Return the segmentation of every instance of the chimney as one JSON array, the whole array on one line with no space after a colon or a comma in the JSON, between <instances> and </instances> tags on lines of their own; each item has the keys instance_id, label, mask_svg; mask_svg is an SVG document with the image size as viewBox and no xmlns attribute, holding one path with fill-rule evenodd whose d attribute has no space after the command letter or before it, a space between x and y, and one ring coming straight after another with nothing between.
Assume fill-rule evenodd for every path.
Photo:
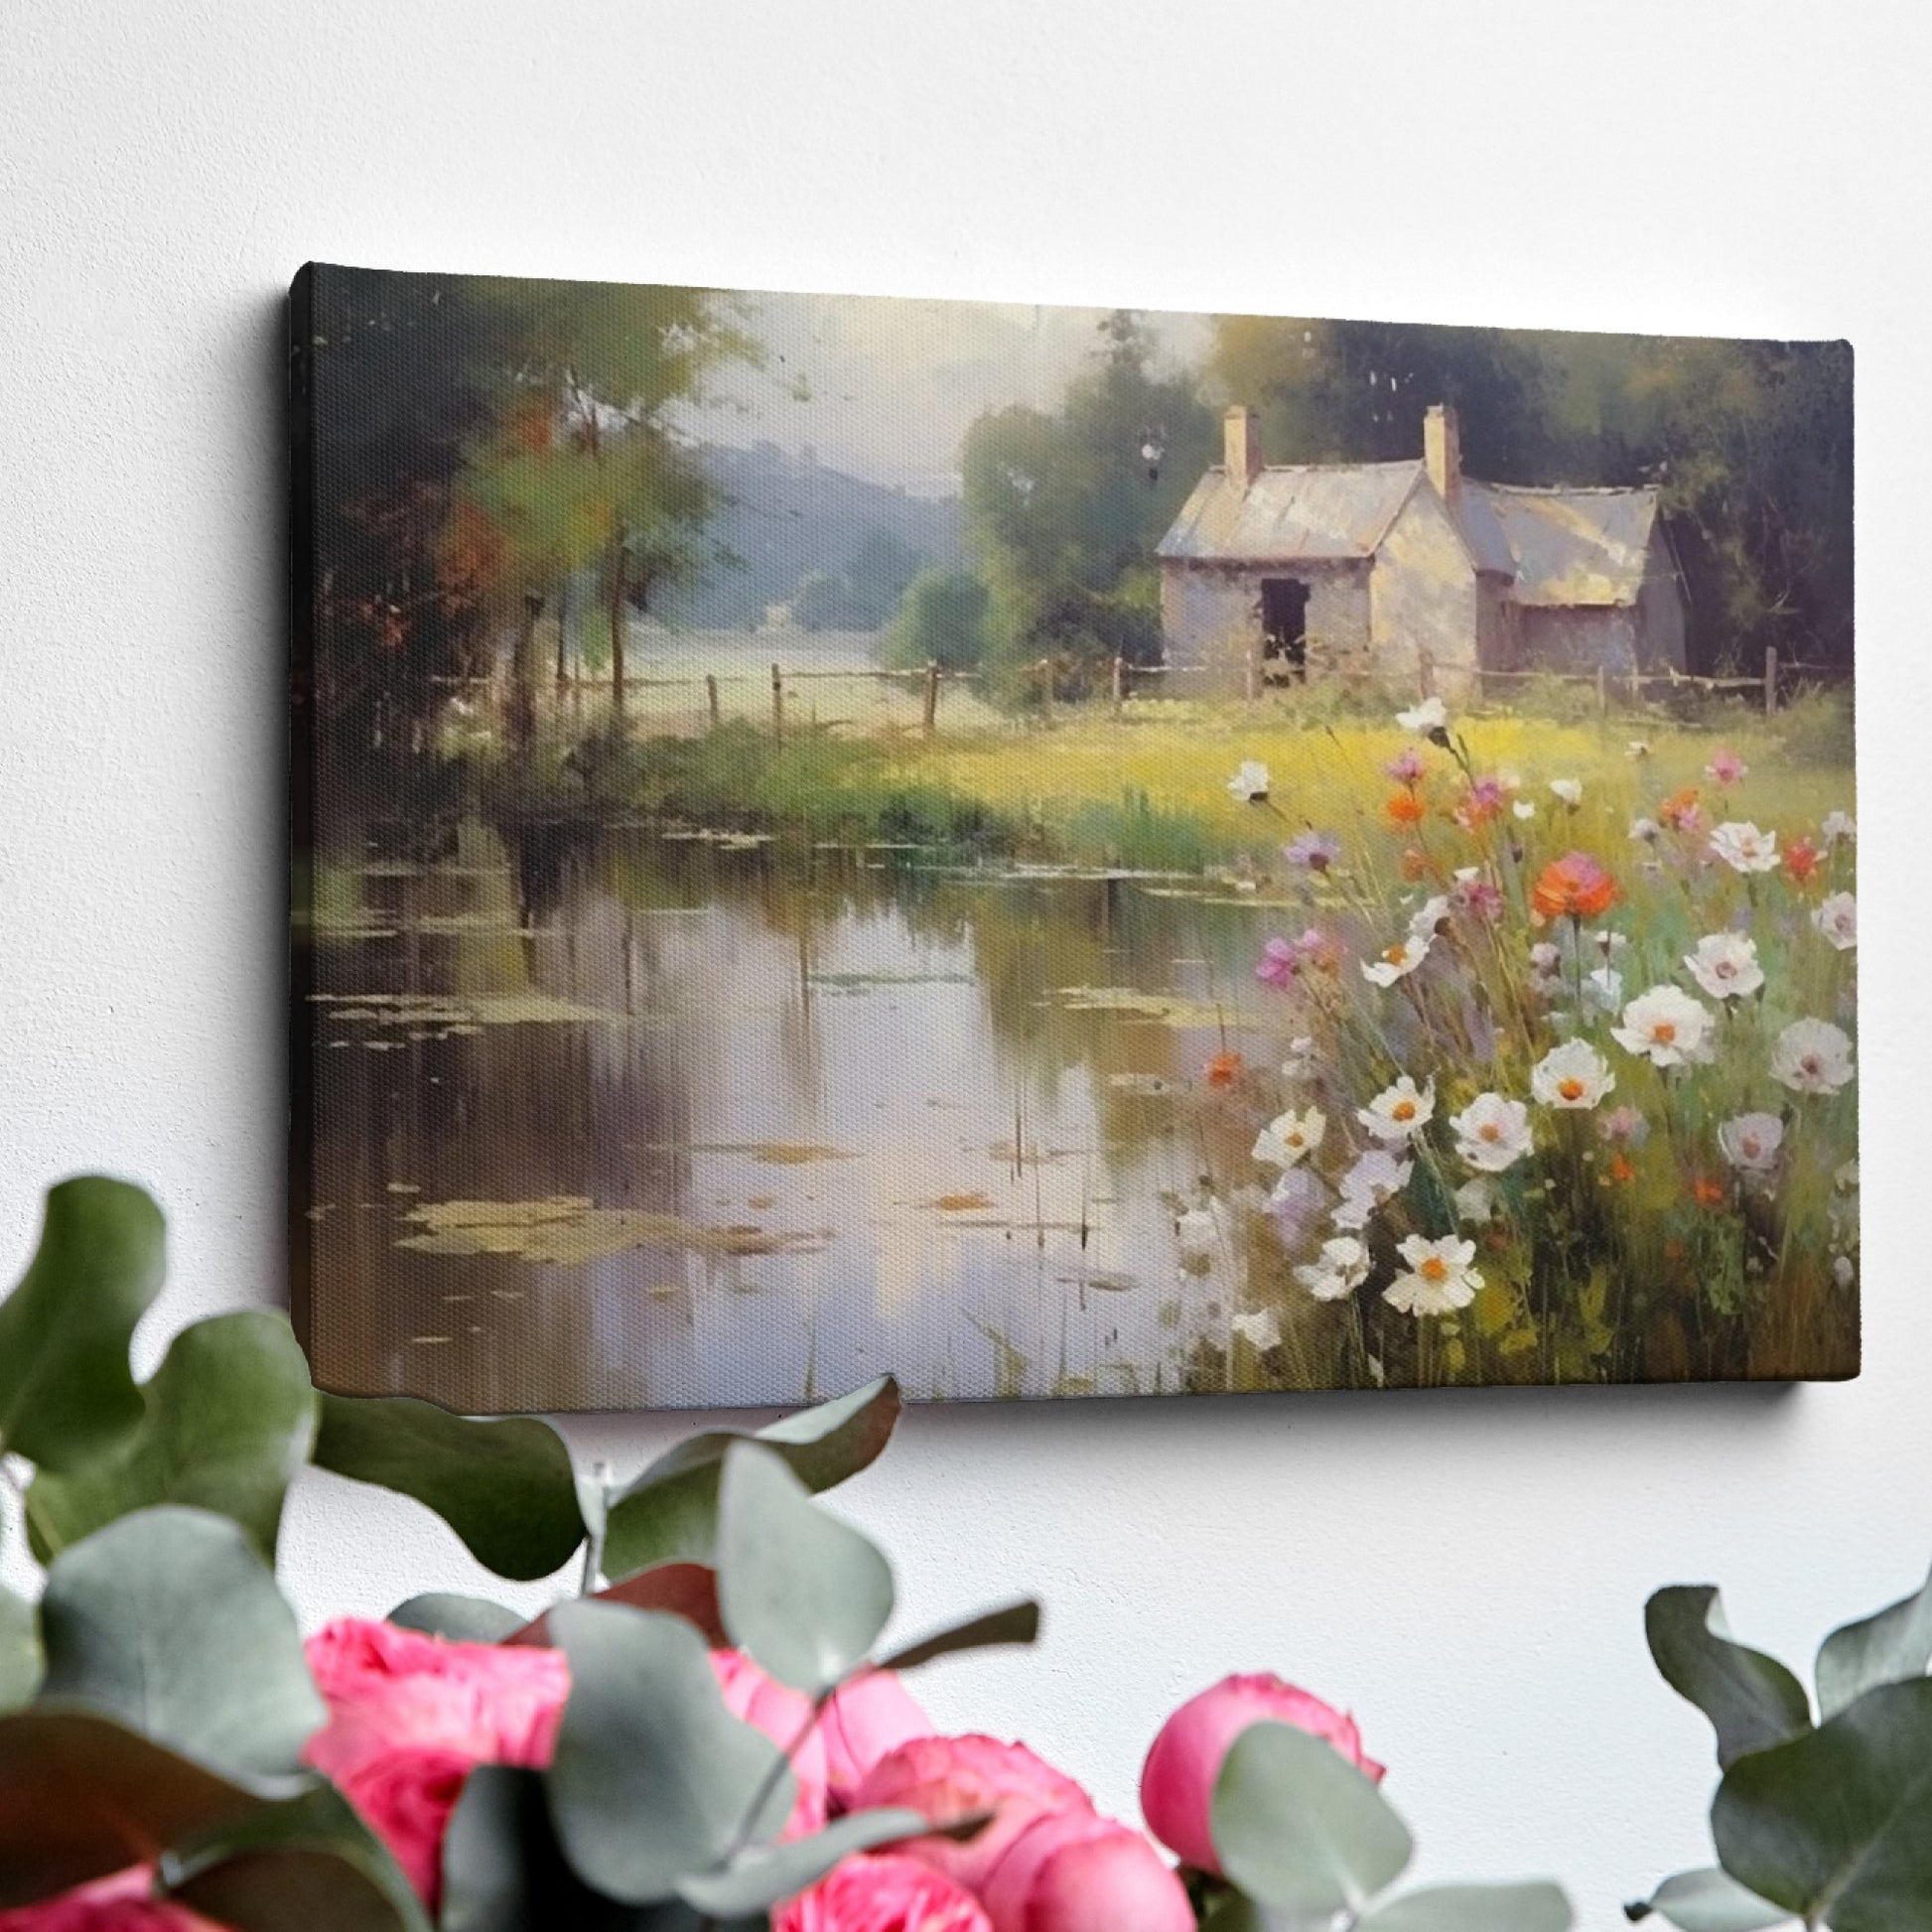
<instances>
[{"instance_id":1,"label":"chimney","mask_svg":"<svg viewBox=\"0 0 1932 1932\"><path fill-rule=\"evenodd\" d=\"M1438 404L1427 408L1424 425L1424 460L1430 480L1439 494L1448 500L1458 490L1460 482L1459 443L1456 414L1451 406Z\"/></svg>"},{"instance_id":2,"label":"chimney","mask_svg":"<svg viewBox=\"0 0 1932 1932\"><path fill-rule=\"evenodd\" d=\"M1228 478L1238 490L1245 492L1264 468L1256 415L1251 408L1237 405L1226 410L1224 420L1224 464Z\"/></svg>"}]
</instances>

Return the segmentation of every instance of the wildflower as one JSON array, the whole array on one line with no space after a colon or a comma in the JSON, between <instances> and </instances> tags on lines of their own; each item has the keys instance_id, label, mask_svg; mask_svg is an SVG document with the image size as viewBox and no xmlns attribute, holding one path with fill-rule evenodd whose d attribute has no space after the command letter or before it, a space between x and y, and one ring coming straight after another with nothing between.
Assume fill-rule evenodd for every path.
<instances>
[{"instance_id":1,"label":"wildflower","mask_svg":"<svg viewBox=\"0 0 1932 1932\"><path fill-rule=\"evenodd\" d=\"M1446 734L1449 716L1441 698L1431 696L1410 709L1396 713L1396 722L1406 731L1433 738L1439 733Z\"/></svg>"},{"instance_id":2,"label":"wildflower","mask_svg":"<svg viewBox=\"0 0 1932 1932\"><path fill-rule=\"evenodd\" d=\"M1709 1208L1724 1206L1726 1199L1726 1190L1723 1183L1705 1175L1692 1175L1690 1186L1692 1197L1698 1205Z\"/></svg>"},{"instance_id":3,"label":"wildflower","mask_svg":"<svg viewBox=\"0 0 1932 1932\"><path fill-rule=\"evenodd\" d=\"M1460 1184L1453 1192L1452 1200L1459 1220L1484 1224L1493 1218L1496 1208L1496 1185L1482 1173Z\"/></svg>"},{"instance_id":4,"label":"wildflower","mask_svg":"<svg viewBox=\"0 0 1932 1932\"><path fill-rule=\"evenodd\" d=\"M1492 1092L1480 1093L1461 1113L1450 1118L1449 1124L1457 1136L1456 1151L1461 1160L1485 1173L1503 1173L1531 1151L1532 1138L1527 1105Z\"/></svg>"},{"instance_id":5,"label":"wildflower","mask_svg":"<svg viewBox=\"0 0 1932 1932\"><path fill-rule=\"evenodd\" d=\"M1812 923L1834 948L1841 951L1853 949L1857 942L1857 907L1855 896L1847 891L1829 896L1811 914Z\"/></svg>"},{"instance_id":6,"label":"wildflower","mask_svg":"<svg viewBox=\"0 0 1932 1932\"><path fill-rule=\"evenodd\" d=\"M1536 806L1533 800L1516 799L1511 806L1514 817L1520 821L1527 821L1535 817Z\"/></svg>"},{"instance_id":7,"label":"wildflower","mask_svg":"<svg viewBox=\"0 0 1932 1932\"><path fill-rule=\"evenodd\" d=\"M1287 1170L1319 1147L1325 1134L1326 1119L1318 1109L1311 1107L1301 1114L1287 1110L1261 1131L1252 1151L1252 1159Z\"/></svg>"},{"instance_id":8,"label":"wildflower","mask_svg":"<svg viewBox=\"0 0 1932 1932\"><path fill-rule=\"evenodd\" d=\"M1415 847L1408 847L1402 853L1397 864L1402 880L1411 884L1419 883L1431 875L1432 866L1427 854Z\"/></svg>"},{"instance_id":9,"label":"wildflower","mask_svg":"<svg viewBox=\"0 0 1932 1932\"><path fill-rule=\"evenodd\" d=\"M1662 984L1640 995L1623 1009L1622 1025L1612 1030L1612 1036L1631 1053L1648 1058L1654 1067L1665 1068L1693 1063L1710 1057L1708 1037L1712 1022L1710 1010L1674 987Z\"/></svg>"},{"instance_id":10,"label":"wildflower","mask_svg":"<svg viewBox=\"0 0 1932 1932\"><path fill-rule=\"evenodd\" d=\"M1404 1074L1365 1106L1357 1110L1357 1119L1379 1140L1394 1144L1405 1144L1424 1128L1433 1117L1435 1102L1434 1080L1419 1089L1411 1075Z\"/></svg>"},{"instance_id":11,"label":"wildflower","mask_svg":"<svg viewBox=\"0 0 1932 1932\"><path fill-rule=\"evenodd\" d=\"M1821 827L1821 833L1827 850L1833 850L1841 843L1856 842L1857 836L1856 822L1852 816L1841 810L1834 810L1826 816Z\"/></svg>"},{"instance_id":12,"label":"wildflower","mask_svg":"<svg viewBox=\"0 0 1932 1932\"><path fill-rule=\"evenodd\" d=\"M1661 836L1662 827L1656 819L1646 816L1639 816L1631 820L1628 830L1628 835L1632 842L1653 843Z\"/></svg>"},{"instance_id":13,"label":"wildflower","mask_svg":"<svg viewBox=\"0 0 1932 1932\"><path fill-rule=\"evenodd\" d=\"M1279 935L1266 940L1262 958L1255 967L1255 976L1260 982L1285 990L1299 974L1301 961L1295 943Z\"/></svg>"},{"instance_id":14,"label":"wildflower","mask_svg":"<svg viewBox=\"0 0 1932 1932\"><path fill-rule=\"evenodd\" d=\"M1259 803L1268 800L1271 783L1269 768L1263 761L1244 760L1227 783L1227 789L1232 796L1243 803Z\"/></svg>"},{"instance_id":15,"label":"wildflower","mask_svg":"<svg viewBox=\"0 0 1932 1932\"><path fill-rule=\"evenodd\" d=\"M1786 870L1796 884L1806 885L1816 874L1824 859L1814 841L1808 837L1802 837L1785 848L1783 862Z\"/></svg>"},{"instance_id":16,"label":"wildflower","mask_svg":"<svg viewBox=\"0 0 1932 1932\"><path fill-rule=\"evenodd\" d=\"M1583 786L1580 780L1573 778L1561 778L1550 781L1549 790L1573 812L1582 804Z\"/></svg>"},{"instance_id":17,"label":"wildflower","mask_svg":"<svg viewBox=\"0 0 1932 1932\"><path fill-rule=\"evenodd\" d=\"M1234 1084L1242 1069L1242 1055L1237 1051L1223 1051L1212 1056L1207 1062L1204 1071L1209 1087L1224 1088Z\"/></svg>"},{"instance_id":18,"label":"wildflower","mask_svg":"<svg viewBox=\"0 0 1932 1932\"><path fill-rule=\"evenodd\" d=\"M1332 1197L1328 1188L1310 1169L1297 1166L1284 1171L1266 1199L1266 1210L1275 1220L1283 1247L1292 1250L1302 1247L1321 1216L1329 1210Z\"/></svg>"},{"instance_id":19,"label":"wildflower","mask_svg":"<svg viewBox=\"0 0 1932 1932\"><path fill-rule=\"evenodd\" d=\"M1775 1165L1784 1136L1784 1125L1777 1115L1754 1111L1728 1120L1718 1129L1718 1141L1721 1152L1732 1168L1752 1175L1766 1175Z\"/></svg>"},{"instance_id":20,"label":"wildflower","mask_svg":"<svg viewBox=\"0 0 1932 1932\"><path fill-rule=\"evenodd\" d=\"M1700 939L1693 953L1685 956L1685 965L1702 990L1713 999L1725 1000L1742 997L1760 990L1766 981L1758 962L1755 942L1744 934L1723 930Z\"/></svg>"},{"instance_id":21,"label":"wildflower","mask_svg":"<svg viewBox=\"0 0 1932 1932\"><path fill-rule=\"evenodd\" d=\"M1838 1026L1819 1019L1807 1018L1792 1023L1781 1034L1772 1051L1771 1072L1781 1083L1796 1092L1832 1095L1851 1081L1855 1074L1850 1038Z\"/></svg>"},{"instance_id":22,"label":"wildflower","mask_svg":"<svg viewBox=\"0 0 1932 1932\"><path fill-rule=\"evenodd\" d=\"M1606 965L1595 969L1585 976L1583 988L1584 1004L1601 1013L1615 1013L1623 1003L1624 981L1622 974L1612 967Z\"/></svg>"},{"instance_id":23,"label":"wildflower","mask_svg":"<svg viewBox=\"0 0 1932 1932\"><path fill-rule=\"evenodd\" d=\"M1832 1268L1834 1282L1842 1289L1850 1289L1856 1277L1855 1265L1849 1256L1842 1254L1834 1257Z\"/></svg>"},{"instance_id":24,"label":"wildflower","mask_svg":"<svg viewBox=\"0 0 1932 1932\"><path fill-rule=\"evenodd\" d=\"M1605 926L1590 935L1590 941L1606 961L1627 950L1630 942L1627 936Z\"/></svg>"},{"instance_id":25,"label":"wildflower","mask_svg":"<svg viewBox=\"0 0 1932 1932\"><path fill-rule=\"evenodd\" d=\"M1279 1316L1272 1309L1235 1313L1231 1320L1233 1332L1246 1341L1258 1352L1264 1352L1279 1345L1282 1337Z\"/></svg>"},{"instance_id":26,"label":"wildflower","mask_svg":"<svg viewBox=\"0 0 1932 1932\"><path fill-rule=\"evenodd\" d=\"M1597 917L1616 901L1620 892L1613 879L1594 860L1579 851L1547 864L1532 889L1532 907L1541 918L1548 919L1566 915L1579 918Z\"/></svg>"},{"instance_id":27,"label":"wildflower","mask_svg":"<svg viewBox=\"0 0 1932 1932\"><path fill-rule=\"evenodd\" d=\"M1614 1076L1602 1054L1586 1040L1574 1039L1554 1047L1531 1071L1531 1095L1542 1105L1571 1110L1588 1110L1597 1107L1614 1086Z\"/></svg>"},{"instance_id":28,"label":"wildflower","mask_svg":"<svg viewBox=\"0 0 1932 1932\"><path fill-rule=\"evenodd\" d=\"M1702 822L1702 813L1699 801L1700 794L1695 786L1683 788L1662 800L1657 809L1657 817L1668 829L1682 833L1695 832Z\"/></svg>"},{"instance_id":29,"label":"wildflower","mask_svg":"<svg viewBox=\"0 0 1932 1932\"><path fill-rule=\"evenodd\" d=\"M1713 756L1706 768L1707 775L1720 785L1728 786L1736 783L1745 776L1749 768L1736 754L1726 749L1719 749Z\"/></svg>"},{"instance_id":30,"label":"wildflower","mask_svg":"<svg viewBox=\"0 0 1932 1932\"><path fill-rule=\"evenodd\" d=\"M1198 1260L1211 1257L1220 1245L1222 1229L1220 1220L1211 1203L1186 1209L1176 1216L1174 1225L1177 1244L1183 1256Z\"/></svg>"},{"instance_id":31,"label":"wildflower","mask_svg":"<svg viewBox=\"0 0 1932 1932\"><path fill-rule=\"evenodd\" d=\"M1559 976L1562 969L1562 954L1560 948L1548 941L1534 943L1529 950L1529 961L1533 974L1539 979L1551 979Z\"/></svg>"},{"instance_id":32,"label":"wildflower","mask_svg":"<svg viewBox=\"0 0 1932 1932\"><path fill-rule=\"evenodd\" d=\"M1507 906L1502 890L1492 881L1471 872L1466 878L1459 873L1454 902L1468 913L1482 920L1492 922L1502 917Z\"/></svg>"},{"instance_id":33,"label":"wildflower","mask_svg":"<svg viewBox=\"0 0 1932 1932\"><path fill-rule=\"evenodd\" d=\"M1774 871L1779 863L1775 832L1762 831L1753 823L1729 821L1718 826L1710 835L1709 848L1713 854L1739 873L1748 875Z\"/></svg>"},{"instance_id":34,"label":"wildflower","mask_svg":"<svg viewBox=\"0 0 1932 1932\"><path fill-rule=\"evenodd\" d=\"M1317 874L1325 874L1339 861L1341 854L1340 842L1334 834L1315 830L1311 827L1300 834L1283 849L1283 856L1290 865Z\"/></svg>"},{"instance_id":35,"label":"wildflower","mask_svg":"<svg viewBox=\"0 0 1932 1932\"><path fill-rule=\"evenodd\" d=\"M1472 782L1455 809L1454 820L1464 831L1474 831L1499 815L1508 798L1508 791L1501 777L1485 776Z\"/></svg>"},{"instance_id":36,"label":"wildflower","mask_svg":"<svg viewBox=\"0 0 1932 1932\"><path fill-rule=\"evenodd\" d=\"M1341 1199L1332 1216L1336 1229L1362 1230L1373 1212L1407 1185L1413 1171L1413 1162L1380 1147L1364 1152L1339 1179Z\"/></svg>"},{"instance_id":37,"label":"wildflower","mask_svg":"<svg viewBox=\"0 0 1932 1932\"><path fill-rule=\"evenodd\" d=\"M1609 1145L1616 1147L1640 1148L1648 1139L1650 1126L1638 1109L1626 1104L1608 1110L1597 1118L1596 1128L1599 1138Z\"/></svg>"},{"instance_id":38,"label":"wildflower","mask_svg":"<svg viewBox=\"0 0 1932 1932\"><path fill-rule=\"evenodd\" d=\"M1433 1241L1419 1234L1407 1237L1399 1246L1398 1252L1408 1265L1408 1272L1398 1275L1384 1292L1384 1299L1400 1311L1417 1315L1446 1313L1469 1305L1482 1286L1482 1277L1472 1266L1475 1242L1451 1236Z\"/></svg>"},{"instance_id":39,"label":"wildflower","mask_svg":"<svg viewBox=\"0 0 1932 1932\"><path fill-rule=\"evenodd\" d=\"M1296 1036L1290 1040L1287 1059L1283 1063L1281 1070L1284 1077L1292 1081L1300 1081L1313 1077L1315 1070L1315 1046L1311 1036Z\"/></svg>"},{"instance_id":40,"label":"wildflower","mask_svg":"<svg viewBox=\"0 0 1932 1932\"><path fill-rule=\"evenodd\" d=\"M1384 950L1378 960L1361 962L1361 972L1371 983L1384 988L1390 987L1416 970L1427 956L1432 942L1428 935L1417 935L1412 932Z\"/></svg>"},{"instance_id":41,"label":"wildflower","mask_svg":"<svg viewBox=\"0 0 1932 1932\"><path fill-rule=\"evenodd\" d=\"M1413 744L1404 747L1394 759L1384 766L1387 775L1402 785L1412 788L1421 780L1426 768L1421 753Z\"/></svg>"},{"instance_id":42,"label":"wildflower","mask_svg":"<svg viewBox=\"0 0 1932 1932\"><path fill-rule=\"evenodd\" d=\"M1610 1184L1626 1185L1635 1178L1635 1169L1625 1156L1621 1152L1614 1154L1605 1171L1605 1178Z\"/></svg>"},{"instance_id":43,"label":"wildflower","mask_svg":"<svg viewBox=\"0 0 1932 1932\"><path fill-rule=\"evenodd\" d=\"M1402 826L1418 824L1426 815L1426 807L1421 797L1411 790L1404 789L1393 794L1385 803L1385 815L1392 824Z\"/></svg>"},{"instance_id":44,"label":"wildflower","mask_svg":"<svg viewBox=\"0 0 1932 1932\"><path fill-rule=\"evenodd\" d=\"M1412 937L1428 940L1433 938L1448 919L1451 908L1451 898L1445 894L1429 897L1411 918L1408 931Z\"/></svg>"},{"instance_id":45,"label":"wildflower","mask_svg":"<svg viewBox=\"0 0 1932 1932\"><path fill-rule=\"evenodd\" d=\"M1648 741L1638 740L1627 741L1627 756L1636 761L1647 759L1652 755L1652 749Z\"/></svg>"},{"instance_id":46,"label":"wildflower","mask_svg":"<svg viewBox=\"0 0 1932 1932\"><path fill-rule=\"evenodd\" d=\"M1328 1301L1340 1300L1363 1284L1369 1272L1370 1257L1364 1242L1352 1236L1340 1235L1323 1242L1315 1263L1299 1265L1293 1271L1297 1280L1317 1300Z\"/></svg>"}]
</instances>

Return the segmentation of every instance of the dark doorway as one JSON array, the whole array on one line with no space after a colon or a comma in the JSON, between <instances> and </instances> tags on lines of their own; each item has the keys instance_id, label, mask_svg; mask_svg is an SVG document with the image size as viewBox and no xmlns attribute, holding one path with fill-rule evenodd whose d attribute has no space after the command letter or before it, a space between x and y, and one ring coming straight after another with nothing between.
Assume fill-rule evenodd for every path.
<instances>
[{"instance_id":1,"label":"dark doorway","mask_svg":"<svg viewBox=\"0 0 1932 1932\"><path fill-rule=\"evenodd\" d=\"M1305 582L1290 578L1266 578L1261 583L1261 608L1263 638L1263 676L1278 679L1300 678L1305 673L1307 654L1307 611L1311 590Z\"/></svg>"}]
</instances>

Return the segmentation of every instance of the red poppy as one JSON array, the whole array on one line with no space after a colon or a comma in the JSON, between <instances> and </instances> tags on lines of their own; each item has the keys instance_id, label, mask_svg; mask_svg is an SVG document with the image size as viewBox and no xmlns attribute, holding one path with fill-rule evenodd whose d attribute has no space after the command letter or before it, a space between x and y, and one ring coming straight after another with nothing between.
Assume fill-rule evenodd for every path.
<instances>
[{"instance_id":1,"label":"red poppy","mask_svg":"<svg viewBox=\"0 0 1932 1932\"><path fill-rule=\"evenodd\" d=\"M1532 891L1533 909L1545 919L1568 915L1583 919L1598 916L1617 900L1620 892L1614 880L1591 857L1574 852L1545 866Z\"/></svg>"},{"instance_id":2,"label":"red poppy","mask_svg":"<svg viewBox=\"0 0 1932 1932\"><path fill-rule=\"evenodd\" d=\"M1414 791L1404 790L1391 795L1385 805L1385 813L1391 823L1398 825L1413 825L1421 822L1426 814L1426 807L1422 799Z\"/></svg>"},{"instance_id":3,"label":"red poppy","mask_svg":"<svg viewBox=\"0 0 1932 1932\"><path fill-rule=\"evenodd\" d=\"M1691 1188L1693 1197L1700 1206L1716 1208L1724 1205L1727 1198L1727 1190L1722 1182L1703 1175L1693 1177Z\"/></svg>"},{"instance_id":4,"label":"red poppy","mask_svg":"<svg viewBox=\"0 0 1932 1932\"><path fill-rule=\"evenodd\" d=\"M1808 836L1795 841L1784 849L1783 858L1785 867L1795 883L1802 885L1809 882L1817 872L1823 858L1819 849Z\"/></svg>"},{"instance_id":5,"label":"red poppy","mask_svg":"<svg viewBox=\"0 0 1932 1932\"><path fill-rule=\"evenodd\" d=\"M1213 1087L1227 1087L1232 1085L1238 1077L1242 1067L1242 1058L1239 1052L1225 1051L1211 1057L1206 1065L1205 1076L1208 1084Z\"/></svg>"}]
</instances>

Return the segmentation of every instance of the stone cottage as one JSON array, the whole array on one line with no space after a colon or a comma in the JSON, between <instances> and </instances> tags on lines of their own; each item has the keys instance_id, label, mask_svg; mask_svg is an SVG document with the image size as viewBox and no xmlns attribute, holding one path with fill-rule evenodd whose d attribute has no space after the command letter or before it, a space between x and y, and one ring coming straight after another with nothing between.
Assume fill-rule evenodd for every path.
<instances>
[{"instance_id":1,"label":"stone cottage","mask_svg":"<svg viewBox=\"0 0 1932 1932\"><path fill-rule=\"evenodd\" d=\"M1242 406L1226 411L1224 464L1207 470L1158 548L1167 662L1276 680L1333 673L1363 675L1414 689L1426 654L1436 687L1449 697L1470 692L1482 670L1649 671L1684 667L1688 604L1653 488L1546 488L1481 482L1461 474L1455 412L1441 404L1426 411L1420 460L1322 466L1269 466L1263 460L1254 412Z\"/></svg>"}]
</instances>

